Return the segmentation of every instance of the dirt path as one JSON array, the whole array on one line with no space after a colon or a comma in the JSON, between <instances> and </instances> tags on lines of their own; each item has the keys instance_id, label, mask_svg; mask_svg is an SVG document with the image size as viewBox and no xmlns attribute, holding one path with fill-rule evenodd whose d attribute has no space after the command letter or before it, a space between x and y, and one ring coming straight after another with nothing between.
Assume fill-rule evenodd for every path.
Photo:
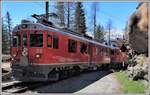
<instances>
[{"instance_id":1,"label":"dirt path","mask_svg":"<svg viewBox=\"0 0 150 95\"><path fill-rule=\"evenodd\" d=\"M120 89L120 85L117 80L115 75L112 73L98 80L92 84L84 88L77 92L76 93L76 94L87 93L95 93L97 94L104 93L102 94L107 93L116 93L114 94L119 93L121 93Z\"/></svg>"}]
</instances>

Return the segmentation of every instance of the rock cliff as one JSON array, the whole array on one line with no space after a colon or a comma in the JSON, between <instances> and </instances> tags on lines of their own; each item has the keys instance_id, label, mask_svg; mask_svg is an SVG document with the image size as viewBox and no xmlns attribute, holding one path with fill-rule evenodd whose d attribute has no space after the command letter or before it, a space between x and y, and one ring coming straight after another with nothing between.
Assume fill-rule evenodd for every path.
<instances>
[{"instance_id":1,"label":"rock cliff","mask_svg":"<svg viewBox=\"0 0 150 95\"><path fill-rule=\"evenodd\" d=\"M136 51L136 52L140 54L142 53L147 54L148 52L148 3L140 3L138 7L137 7L135 12L133 13L128 21L126 34L126 39L127 37L128 42L132 49Z\"/></svg>"}]
</instances>

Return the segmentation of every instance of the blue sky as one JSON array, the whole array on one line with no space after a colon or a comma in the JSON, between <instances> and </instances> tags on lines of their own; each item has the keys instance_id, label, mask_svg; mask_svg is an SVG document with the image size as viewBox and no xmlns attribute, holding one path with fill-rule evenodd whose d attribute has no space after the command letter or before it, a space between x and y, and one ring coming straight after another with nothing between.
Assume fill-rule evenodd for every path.
<instances>
[{"instance_id":1,"label":"blue sky","mask_svg":"<svg viewBox=\"0 0 150 95\"><path fill-rule=\"evenodd\" d=\"M98 2L97 19L97 24L100 24L106 27L106 24L110 18L112 21L113 28L120 29L118 30L123 30L125 27L127 21L129 17L135 10L139 3L140 2ZM22 19L31 19L31 17L30 16L35 13L37 14L41 14L45 13L45 2L9 2L7 1L2 3L2 14L3 18L5 16L7 11L9 11L10 12L13 24L14 25L19 24ZM88 18L92 17L91 16L91 7L93 2L85 2L83 3L86 15L87 21L88 25L87 23L88 30L90 30L90 22L91 22ZM50 6L49 11L51 11L54 9L51 7ZM53 6L53 3L49 5L52 6Z\"/></svg>"}]
</instances>

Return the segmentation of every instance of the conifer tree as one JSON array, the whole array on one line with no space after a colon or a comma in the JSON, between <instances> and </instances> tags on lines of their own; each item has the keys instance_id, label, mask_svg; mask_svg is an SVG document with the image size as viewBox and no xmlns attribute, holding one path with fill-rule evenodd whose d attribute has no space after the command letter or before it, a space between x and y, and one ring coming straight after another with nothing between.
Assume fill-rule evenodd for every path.
<instances>
[{"instance_id":1,"label":"conifer tree","mask_svg":"<svg viewBox=\"0 0 150 95\"><path fill-rule=\"evenodd\" d=\"M57 2L56 8L57 10L56 14L58 15L59 23L58 24L63 27L65 26L65 19L64 14L65 16L64 6L64 2Z\"/></svg>"},{"instance_id":2,"label":"conifer tree","mask_svg":"<svg viewBox=\"0 0 150 95\"><path fill-rule=\"evenodd\" d=\"M80 2L78 2L76 7L75 16L75 28L76 32L78 32L84 34L86 33L86 24L85 15L82 3Z\"/></svg>"},{"instance_id":3,"label":"conifer tree","mask_svg":"<svg viewBox=\"0 0 150 95\"><path fill-rule=\"evenodd\" d=\"M12 20L9 12L6 13L6 19L5 17L6 22L7 32L9 36L8 39L8 47L7 47L9 50L8 50L10 53L10 49L11 44L12 40L11 42L12 36Z\"/></svg>"},{"instance_id":4,"label":"conifer tree","mask_svg":"<svg viewBox=\"0 0 150 95\"><path fill-rule=\"evenodd\" d=\"M9 52L9 46L10 48L9 39L9 35L7 27L5 23L4 22L3 17L2 19L2 54L8 54Z\"/></svg>"},{"instance_id":5,"label":"conifer tree","mask_svg":"<svg viewBox=\"0 0 150 95\"><path fill-rule=\"evenodd\" d=\"M63 5L65 5L65 16L66 26L67 28L73 30L71 31L75 31L75 27L74 29L75 23L75 15L76 3L74 2L67 2Z\"/></svg>"},{"instance_id":6,"label":"conifer tree","mask_svg":"<svg viewBox=\"0 0 150 95\"><path fill-rule=\"evenodd\" d=\"M104 38L105 32L104 31L104 27L100 25L99 24L96 28L95 35L94 33L94 38L100 42L104 42Z\"/></svg>"}]
</instances>

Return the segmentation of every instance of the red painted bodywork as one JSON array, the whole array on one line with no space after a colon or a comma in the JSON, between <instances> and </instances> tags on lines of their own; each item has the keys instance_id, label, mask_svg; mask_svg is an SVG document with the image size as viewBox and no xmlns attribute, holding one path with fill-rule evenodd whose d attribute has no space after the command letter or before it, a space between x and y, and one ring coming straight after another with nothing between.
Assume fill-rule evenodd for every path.
<instances>
[{"instance_id":1,"label":"red painted bodywork","mask_svg":"<svg viewBox=\"0 0 150 95\"><path fill-rule=\"evenodd\" d=\"M82 54L80 51L80 42L83 42L89 44L91 43L87 42L86 42L76 38L72 37L68 35L65 35L59 32L55 32L46 30L31 30L25 29L18 32L14 32L13 34L15 35L17 33L22 36L21 37L22 40L23 33L27 33L27 38L28 42L27 43L28 55L29 64L41 64L39 65L46 64L82 64L87 64L90 62L94 64L110 63L110 61L113 62L121 62L124 60L127 60L124 58L123 60L122 56L121 52L120 52L119 51L119 49L115 51L117 52L118 51L120 53L115 54L116 55L111 55L110 52L111 48L106 47L98 45L92 44L90 46L92 50L92 53L90 54ZM31 32L36 32L34 31L43 33L43 47L30 47L29 44L30 37L29 37ZM51 48L47 47L47 34L55 35L59 38L59 42L58 49ZM18 55L14 58L19 62L16 63L20 64L20 58L22 55L23 44L21 39L21 45L18 47L12 47L11 50L12 55ZM72 53L68 52L68 39L72 39L77 41L77 51L76 53ZM101 51L102 53L98 55L97 53L96 55L96 48L102 48L107 49L107 52ZM39 58L35 58L36 54L40 54L42 56Z\"/></svg>"},{"instance_id":2,"label":"red painted bodywork","mask_svg":"<svg viewBox=\"0 0 150 95\"><path fill-rule=\"evenodd\" d=\"M111 62L116 63L126 62L128 60L128 56L124 53L120 51L122 50L118 49L114 49L115 53L114 55L111 55Z\"/></svg>"}]
</instances>

